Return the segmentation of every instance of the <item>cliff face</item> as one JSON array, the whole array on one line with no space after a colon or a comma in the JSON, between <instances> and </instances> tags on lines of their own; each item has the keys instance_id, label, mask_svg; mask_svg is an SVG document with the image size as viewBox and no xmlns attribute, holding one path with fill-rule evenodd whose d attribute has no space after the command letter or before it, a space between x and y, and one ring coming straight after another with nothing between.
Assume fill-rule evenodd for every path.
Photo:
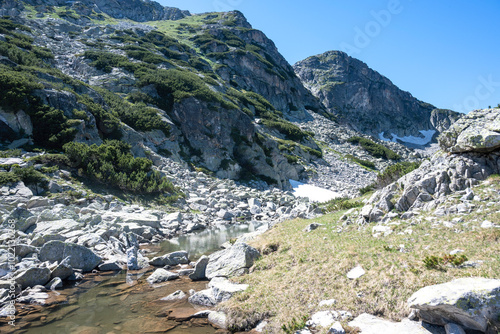
<instances>
[{"instance_id":1,"label":"cliff face","mask_svg":"<svg viewBox=\"0 0 500 334\"><path fill-rule=\"evenodd\" d=\"M321 55L310 57L293 65L295 71L305 85L341 123L349 125L361 132L378 137L381 132L386 139L411 136L422 137L421 130L433 130L440 133L458 118L458 114L449 110L440 110L429 104L418 100L409 93L401 90L393 84L390 80L371 69L364 63L339 51L330 51Z\"/></svg>"},{"instance_id":2,"label":"cliff face","mask_svg":"<svg viewBox=\"0 0 500 334\"><path fill-rule=\"evenodd\" d=\"M29 0L22 2L2 2L1 12L11 15L11 20L2 21L3 44L1 72L9 79L20 73L26 85L26 103L14 105L5 101L0 106L3 115L15 115L26 110L35 128L30 134L7 120L15 117L0 119L1 126L10 129L7 140L26 138L38 145L56 148L70 140L99 144L105 139L118 138L131 144L135 156L148 156L158 165L166 156L225 178L259 178L285 186L289 178L298 179L304 168L300 162L307 163L321 155L321 151L310 135L288 121L310 120L309 110L322 110L320 103L302 84L287 61L280 55L275 46L263 33L252 28L240 12L192 14L147 1L103 1L99 0L72 2L53 0ZM45 133L36 127L38 118L49 128L65 134ZM31 60L12 55L26 49ZM58 113L57 126L50 124L55 119L46 116L51 112ZM8 84L7 91L16 89Z\"/></svg>"}]
</instances>

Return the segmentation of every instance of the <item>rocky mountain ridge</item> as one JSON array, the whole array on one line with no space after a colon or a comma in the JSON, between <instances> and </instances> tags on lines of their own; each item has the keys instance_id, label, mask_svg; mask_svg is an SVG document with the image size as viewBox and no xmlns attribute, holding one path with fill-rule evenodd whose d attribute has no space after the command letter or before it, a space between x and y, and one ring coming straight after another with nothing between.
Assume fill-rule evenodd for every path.
<instances>
[{"instance_id":1,"label":"rocky mountain ridge","mask_svg":"<svg viewBox=\"0 0 500 334\"><path fill-rule=\"evenodd\" d=\"M134 21L140 22L162 20L178 20L191 15L188 11L172 7L165 7L154 1L130 0L117 0L113 1L99 0L84 0L78 1L56 0L40 0L10 1L3 1L0 7L0 15L5 16L17 16L29 6L41 15L53 11L53 7L66 7L69 12L66 16L71 20L89 23L92 19L105 20L104 14L116 19L128 19ZM71 12L83 18L71 17Z\"/></svg>"},{"instance_id":2,"label":"rocky mountain ridge","mask_svg":"<svg viewBox=\"0 0 500 334\"><path fill-rule=\"evenodd\" d=\"M425 140L422 131L434 131L436 136L459 118L459 114L450 110L443 110L414 98L410 93L400 90L388 79L370 68L360 60L350 57L346 53L339 51L330 51L323 54L310 57L302 61L297 62L294 66L295 71L304 84L341 123L361 132L381 139L405 142L411 144L411 140L404 138L411 136L418 138L422 138L421 142L425 145L432 139L432 135Z\"/></svg>"}]
</instances>

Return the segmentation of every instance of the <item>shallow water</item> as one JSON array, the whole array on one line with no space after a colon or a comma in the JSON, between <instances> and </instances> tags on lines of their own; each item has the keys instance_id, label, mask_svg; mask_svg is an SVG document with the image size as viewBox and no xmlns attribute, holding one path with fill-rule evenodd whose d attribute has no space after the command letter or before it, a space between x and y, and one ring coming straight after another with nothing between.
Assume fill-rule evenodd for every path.
<instances>
[{"instance_id":1,"label":"shallow water","mask_svg":"<svg viewBox=\"0 0 500 334\"><path fill-rule=\"evenodd\" d=\"M209 325L206 319L187 319L191 315L200 310L206 309L206 307L193 307L186 299L176 302L165 302L160 299L178 290L183 290L188 296L190 288L198 291L206 288L207 281L193 282L186 277L152 286L147 283L146 279L155 268L150 267L141 271L113 273L99 273L86 275L83 281L52 293L47 301L50 306L27 305L17 304L18 313L15 333L38 334L69 333L73 334L164 333L214 334L216 330ZM160 255L181 249L189 252L191 261L203 255L211 253L219 249L220 245L245 233L254 231L260 224L250 224L223 225L195 233L184 235L157 245L147 246L148 252L156 252ZM0 332L11 332L9 326L0 326Z\"/></svg>"}]
</instances>

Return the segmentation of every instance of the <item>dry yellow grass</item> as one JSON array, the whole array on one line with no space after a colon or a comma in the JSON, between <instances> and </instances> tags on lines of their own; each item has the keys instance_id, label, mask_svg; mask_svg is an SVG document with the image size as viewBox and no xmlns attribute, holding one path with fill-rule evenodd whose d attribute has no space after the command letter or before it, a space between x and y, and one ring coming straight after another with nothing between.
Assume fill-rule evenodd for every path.
<instances>
[{"instance_id":1,"label":"dry yellow grass","mask_svg":"<svg viewBox=\"0 0 500 334\"><path fill-rule=\"evenodd\" d=\"M425 216L419 217L420 222L413 225L408 221L395 221L393 234L376 238L372 236L373 223L362 227L353 224L342 228L342 222L338 221L343 212L338 212L310 220L298 219L280 224L250 244L267 254L257 261L251 274L238 278L239 282L249 284L250 288L220 307L229 311L234 325L249 325L243 319L253 322L266 316L270 322L269 333L282 333L281 326L290 323L293 318L298 319L329 308L317 306L321 300L334 299L338 302L330 309L350 311L355 316L365 312L391 319L398 320L408 315L407 299L420 288L429 285L443 283L459 277L477 277L500 278L500 228L483 229L478 227L485 218L497 224L500 220L499 205L491 205L480 213L473 213L468 216L461 216L465 220L449 229L440 223L426 221ZM462 249L470 261L484 261L479 267L459 268L445 265L440 269L426 269L422 260L427 256L448 254L455 249ZM475 193L498 193L498 178L493 178L476 189ZM367 271L365 275L355 280L348 280L345 273L359 264ZM311 222L316 222L326 225L308 233L302 231ZM439 217L438 222L449 221L456 216ZM404 252L399 251L404 244ZM406 231L410 227L412 234Z\"/></svg>"}]
</instances>

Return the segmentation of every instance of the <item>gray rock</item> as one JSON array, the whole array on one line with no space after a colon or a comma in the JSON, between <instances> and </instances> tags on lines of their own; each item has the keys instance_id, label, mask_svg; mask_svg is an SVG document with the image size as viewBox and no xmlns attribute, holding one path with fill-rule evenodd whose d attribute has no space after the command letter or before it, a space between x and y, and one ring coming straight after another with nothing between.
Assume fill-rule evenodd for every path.
<instances>
[{"instance_id":1,"label":"gray rock","mask_svg":"<svg viewBox=\"0 0 500 334\"><path fill-rule=\"evenodd\" d=\"M175 273L168 271L164 269L156 269L155 272L148 277L147 280L148 283L151 284L159 283L179 278L179 275Z\"/></svg>"},{"instance_id":2,"label":"gray rock","mask_svg":"<svg viewBox=\"0 0 500 334\"><path fill-rule=\"evenodd\" d=\"M14 247L16 256L18 256L22 258L29 254L34 253L38 253L38 249L35 247L30 245L22 244L16 244Z\"/></svg>"},{"instance_id":3,"label":"gray rock","mask_svg":"<svg viewBox=\"0 0 500 334\"><path fill-rule=\"evenodd\" d=\"M188 253L189 252L183 251L178 251L170 253L169 253L159 257L155 257L151 260L149 262L150 265L157 266L173 266L181 264L189 264Z\"/></svg>"},{"instance_id":4,"label":"gray rock","mask_svg":"<svg viewBox=\"0 0 500 334\"><path fill-rule=\"evenodd\" d=\"M362 267L360 266L358 266L350 270L347 274L347 278L352 279L356 279L362 276L366 273Z\"/></svg>"},{"instance_id":5,"label":"gray rock","mask_svg":"<svg viewBox=\"0 0 500 334\"><path fill-rule=\"evenodd\" d=\"M257 258L260 257L260 253L254 248L244 243L236 243L231 248L219 251L210 255L210 259L206 269L206 274L207 278L211 279L218 276L228 277L241 275L247 272Z\"/></svg>"},{"instance_id":6,"label":"gray rock","mask_svg":"<svg viewBox=\"0 0 500 334\"><path fill-rule=\"evenodd\" d=\"M123 266L121 265L116 261L106 261L99 265L98 269L101 271L119 271L123 269Z\"/></svg>"},{"instance_id":7,"label":"gray rock","mask_svg":"<svg viewBox=\"0 0 500 334\"><path fill-rule=\"evenodd\" d=\"M228 321L227 322L227 317L226 313L213 311L208 316L208 321L213 325L218 328L225 329L227 329Z\"/></svg>"},{"instance_id":8,"label":"gray rock","mask_svg":"<svg viewBox=\"0 0 500 334\"><path fill-rule=\"evenodd\" d=\"M35 219L29 219L34 216L31 212L24 208L20 207L16 207L7 217L4 221L4 224L7 224L9 221L14 220L15 222L15 228L20 231L24 232L30 228L31 226L35 225L36 221Z\"/></svg>"},{"instance_id":9,"label":"gray rock","mask_svg":"<svg viewBox=\"0 0 500 334\"><path fill-rule=\"evenodd\" d=\"M452 323L448 323L444 326L445 328L446 334L466 334L465 330L460 326L456 324Z\"/></svg>"},{"instance_id":10,"label":"gray rock","mask_svg":"<svg viewBox=\"0 0 500 334\"><path fill-rule=\"evenodd\" d=\"M327 333L330 334L345 334L345 330L344 329L339 321L337 321L332 324Z\"/></svg>"},{"instance_id":11,"label":"gray rock","mask_svg":"<svg viewBox=\"0 0 500 334\"><path fill-rule=\"evenodd\" d=\"M312 315L310 320L307 321L306 325L309 327L314 327L312 328L319 327L328 328L332 326L339 318L339 314L337 312L333 311L321 311Z\"/></svg>"},{"instance_id":12,"label":"gray rock","mask_svg":"<svg viewBox=\"0 0 500 334\"><path fill-rule=\"evenodd\" d=\"M51 275L51 271L47 268L39 268L33 267L28 269L21 272L14 277L15 282L20 285L22 289L23 289L37 285L45 285L50 279Z\"/></svg>"},{"instance_id":13,"label":"gray rock","mask_svg":"<svg viewBox=\"0 0 500 334\"><path fill-rule=\"evenodd\" d=\"M209 257L205 255L203 255L196 263L194 267L194 272L188 277L192 280L201 280L206 278L206 268L209 262Z\"/></svg>"},{"instance_id":14,"label":"gray rock","mask_svg":"<svg viewBox=\"0 0 500 334\"><path fill-rule=\"evenodd\" d=\"M310 232L317 229L319 227L323 225L324 224L312 223L308 225L304 230L306 232Z\"/></svg>"},{"instance_id":15,"label":"gray rock","mask_svg":"<svg viewBox=\"0 0 500 334\"><path fill-rule=\"evenodd\" d=\"M66 258L53 269L51 273L51 278L59 278L63 280L68 278L73 275L74 272L73 269L69 263L70 261L69 257L67 258Z\"/></svg>"},{"instance_id":16,"label":"gray rock","mask_svg":"<svg viewBox=\"0 0 500 334\"><path fill-rule=\"evenodd\" d=\"M50 282L45 285L45 288L49 290L53 290L64 287L63 286L63 283L61 278L58 277L54 277Z\"/></svg>"},{"instance_id":17,"label":"gray rock","mask_svg":"<svg viewBox=\"0 0 500 334\"><path fill-rule=\"evenodd\" d=\"M177 291L165 297L160 299L160 300L165 301L176 301L181 300L186 298L188 296L181 290L177 290Z\"/></svg>"},{"instance_id":18,"label":"gray rock","mask_svg":"<svg viewBox=\"0 0 500 334\"><path fill-rule=\"evenodd\" d=\"M215 306L217 303L213 295L213 291L210 287L209 289L202 290L194 293L188 299L189 303L196 305L211 307Z\"/></svg>"},{"instance_id":19,"label":"gray rock","mask_svg":"<svg viewBox=\"0 0 500 334\"><path fill-rule=\"evenodd\" d=\"M443 328L426 328L420 322L412 321L408 319L404 319L400 322L394 322L365 313L363 313L357 317L352 321L348 323L349 326L354 327L358 327L361 331L362 334L381 334L379 333L394 334L408 333L415 334L445 334Z\"/></svg>"},{"instance_id":20,"label":"gray rock","mask_svg":"<svg viewBox=\"0 0 500 334\"><path fill-rule=\"evenodd\" d=\"M218 303L229 300L234 294L240 292L244 291L248 288L249 284L238 284L230 282L229 280L223 277L216 277L212 279L208 285L212 290L212 294L214 299L216 303Z\"/></svg>"},{"instance_id":21,"label":"gray rock","mask_svg":"<svg viewBox=\"0 0 500 334\"><path fill-rule=\"evenodd\" d=\"M128 248L126 252L127 258L127 268L130 270L137 270L141 269L141 268L138 263L138 250L137 246L133 246Z\"/></svg>"},{"instance_id":22,"label":"gray rock","mask_svg":"<svg viewBox=\"0 0 500 334\"><path fill-rule=\"evenodd\" d=\"M454 153L471 151L482 152L490 152L500 147L500 109L495 108L493 109L475 110L465 115L448 129L443 135L439 137L439 144L443 150Z\"/></svg>"},{"instance_id":23,"label":"gray rock","mask_svg":"<svg viewBox=\"0 0 500 334\"><path fill-rule=\"evenodd\" d=\"M460 278L447 283L430 286L421 289L412 295L408 301L410 307L418 310L418 315L421 320L432 324L444 326L449 322L453 322L465 328L479 331L486 332L488 327L488 323L498 321L497 317L500 312L500 280L480 278Z\"/></svg>"},{"instance_id":24,"label":"gray rock","mask_svg":"<svg viewBox=\"0 0 500 334\"><path fill-rule=\"evenodd\" d=\"M68 263L71 267L83 270L84 272L88 272L95 268L101 261L101 258L89 249L83 246L72 243L67 243L55 240L47 243L40 249L40 261L59 262L68 257L69 257Z\"/></svg>"}]
</instances>

